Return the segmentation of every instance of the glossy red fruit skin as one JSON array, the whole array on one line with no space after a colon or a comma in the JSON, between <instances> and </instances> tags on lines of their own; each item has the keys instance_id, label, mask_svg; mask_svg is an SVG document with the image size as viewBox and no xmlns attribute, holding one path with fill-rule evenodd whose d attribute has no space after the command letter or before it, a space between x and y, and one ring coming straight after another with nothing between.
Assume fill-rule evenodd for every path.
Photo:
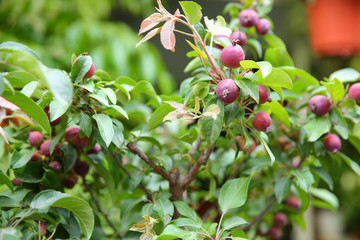
<instances>
[{"instance_id":1,"label":"glossy red fruit skin","mask_svg":"<svg viewBox=\"0 0 360 240\"><path fill-rule=\"evenodd\" d=\"M43 137L41 133L37 131L32 131L34 132L30 132L28 138L29 144L32 146L38 146L42 143L43 139Z\"/></svg>"},{"instance_id":2,"label":"glossy red fruit skin","mask_svg":"<svg viewBox=\"0 0 360 240\"><path fill-rule=\"evenodd\" d=\"M12 181L13 186L21 186L22 185L22 181L17 178L14 178Z\"/></svg>"},{"instance_id":3,"label":"glossy red fruit skin","mask_svg":"<svg viewBox=\"0 0 360 240\"><path fill-rule=\"evenodd\" d=\"M337 135L333 134L328 134L324 139L324 146L326 150L335 154L338 153L341 148L341 140Z\"/></svg>"},{"instance_id":4,"label":"glossy red fruit skin","mask_svg":"<svg viewBox=\"0 0 360 240\"><path fill-rule=\"evenodd\" d=\"M274 226L270 228L268 234L271 239L280 239L282 237L283 233L281 229L277 227Z\"/></svg>"},{"instance_id":5,"label":"glossy red fruit skin","mask_svg":"<svg viewBox=\"0 0 360 240\"><path fill-rule=\"evenodd\" d=\"M259 18L257 13L255 10L251 9L245 9L241 11L240 10L239 16L239 20L241 25L245 27L248 27L255 26Z\"/></svg>"},{"instance_id":6,"label":"glossy red fruit skin","mask_svg":"<svg viewBox=\"0 0 360 240\"><path fill-rule=\"evenodd\" d=\"M245 149L244 150L245 143L246 145L246 140L244 136L238 136L236 139L240 150L246 152L252 152L256 147L256 140L252 135L251 137L253 142L251 146Z\"/></svg>"},{"instance_id":7,"label":"glossy red fruit skin","mask_svg":"<svg viewBox=\"0 0 360 240\"><path fill-rule=\"evenodd\" d=\"M74 187L78 180L78 177L73 175L67 175L63 182L64 187L71 189Z\"/></svg>"},{"instance_id":8,"label":"glossy red fruit skin","mask_svg":"<svg viewBox=\"0 0 360 240\"><path fill-rule=\"evenodd\" d=\"M357 102L360 102L360 83L356 83L354 84L350 87L348 93L349 91L349 97L353 99Z\"/></svg>"},{"instance_id":9,"label":"glossy red fruit skin","mask_svg":"<svg viewBox=\"0 0 360 240\"><path fill-rule=\"evenodd\" d=\"M270 128L272 121L270 115L265 112L258 112L254 117L252 120L253 127L258 130L266 133L271 131L271 128Z\"/></svg>"},{"instance_id":10,"label":"glossy red fruit skin","mask_svg":"<svg viewBox=\"0 0 360 240\"><path fill-rule=\"evenodd\" d=\"M93 148L87 151L88 154L96 154L100 153L101 149L100 145L97 143L96 143Z\"/></svg>"},{"instance_id":11,"label":"glossy red fruit skin","mask_svg":"<svg viewBox=\"0 0 360 240\"><path fill-rule=\"evenodd\" d=\"M236 68L240 67L240 61L242 61L245 59L245 55L243 50L241 46L236 44L234 45L229 45L225 47L224 48L221 53L220 58L221 61L224 66L231 68Z\"/></svg>"},{"instance_id":12,"label":"glossy red fruit skin","mask_svg":"<svg viewBox=\"0 0 360 240\"><path fill-rule=\"evenodd\" d=\"M60 172L61 170L61 164L57 161L52 161L47 165L52 168L53 168L55 172Z\"/></svg>"},{"instance_id":13,"label":"glossy red fruit skin","mask_svg":"<svg viewBox=\"0 0 360 240\"><path fill-rule=\"evenodd\" d=\"M85 176L86 176L89 171L89 164L86 162L84 161L80 161L80 160L76 162L74 166L74 169L76 173L77 174L84 177Z\"/></svg>"},{"instance_id":14,"label":"glossy red fruit skin","mask_svg":"<svg viewBox=\"0 0 360 240\"><path fill-rule=\"evenodd\" d=\"M256 24L256 32L261 35L267 34L271 29L271 22L269 20L265 19L259 19Z\"/></svg>"},{"instance_id":15,"label":"glossy red fruit skin","mask_svg":"<svg viewBox=\"0 0 360 240\"><path fill-rule=\"evenodd\" d=\"M261 85L257 85L257 87L259 91L259 104L262 104L266 102L269 98L270 94L268 90L265 86Z\"/></svg>"},{"instance_id":16,"label":"glossy red fruit skin","mask_svg":"<svg viewBox=\"0 0 360 240\"><path fill-rule=\"evenodd\" d=\"M49 123L51 124L50 125L54 127L54 126L58 125L61 121L61 119L59 118L58 118L53 121ZM49 106L48 106L44 108L44 112L45 112L49 120L50 121L50 119Z\"/></svg>"},{"instance_id":17,"label":"glossy red fruit skin","mask_svg":"<svg viewBox=\"0 0 360 240\"><path fill-rule=\"evenodd\" d=\"M292 208L297 211L300 209L301 205L301 204L298 198L294 196L289 196L291 197L287 198L286 203L286 205Z\"/></svg>"},{"instance_id":18,"label":"glossy red fruit skin","mask_svg":"<svg viewBox=\"0 0 360 240\"><path fill-rule=\"evenodd\" d=\"M230 79L226 79L219 82L216 88L216 94L219 99L225 103L231 103L235 101L238 97L239 95L239 89L234 80Z\"/></svg>"},{"instance_id":19,"label":"glossy red fruit skin","mask_svg":"<svg viewBox=\"0 0 360 240\"><path fill-rule=\"evenodd\" d=\"M41 235L45 235L47 233L47 229L45 223L41 222L40 225L40 229Z\"/></svg>"},{"instance_id":20,"label":"glossy red fruit skin","mask_svg":"<svg viewBox=\"0 0 360 240\"><path fill-rule=\"evenodd\" d=\"M42 160L41 159L41 158L40 154L36 151L35 151L29 161L33 162L38 161Z\"/></svg>"},{"instance_id":21,"label":"glossy red fruit skin","mask_svg":"<svg viewBox=\"0 0 360 240\"><path fill-rule=\"evenodd\" d=\"M309 107L311 111L315 114L319 116L321 116L329 112L331 108L331 104L327 97L326 97L322 95L316 95L312 97L309 102Z\"/></svg>"},{"instance_id":22,"label":"glossy red fruit skin","mask_svg":"<svg viewBox=\"0 0 360 240\"><path fill-rule=\"evenodd\" d=\"M283 213L276 213L274 216L273 220L274 226L279 227L279 228L283 227L288 224L288 220L287 216Z\"/></svg>"},{"instance_id":23,"label":"glossy red fruit skin","mask_svg":"<svg viewBox=\"0 0 360 240\"><path fill-rule=\"evenodd\" d=\"M50 156L50 148L52 140L50 140L52 139L48 140L42 143L40 147L41 153L42 154L48 157ZM51 156L56 156L60 151L60 146L58 142L55 146Z\"/></svg>"},{"instance_id":24,"label":"glossy red fruit skin","mask_svg":"<svg viewBox=\"0 0 360 240\"><path fill-rule=\"evenodd\" d=\"M69 143L74 145L74 146L79 148L83 148L87 146L89 142L89 139L86 137L81 138L79 133L80 129L81 128L77 126L74 126L67 128L65 134L65 138Z\"/></svg>"},{"instance_id":25,"label":"glossy red fruit skin","mask_svg":"<svg viewBox=\"0 0 360 240\"><path fill-rule=\"evenodd\" d=\"M230 40L241 46L245 45L245 44L247 41L247 37L245 33L241 31L237 31L233 32L230 36Z\"/></svg>"}]
</instances>

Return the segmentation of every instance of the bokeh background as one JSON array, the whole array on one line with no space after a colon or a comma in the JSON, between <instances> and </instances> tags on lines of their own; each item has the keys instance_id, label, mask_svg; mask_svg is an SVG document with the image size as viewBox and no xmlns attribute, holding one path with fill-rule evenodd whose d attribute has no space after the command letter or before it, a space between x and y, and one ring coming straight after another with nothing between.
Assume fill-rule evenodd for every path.
<instances>
[{"instance_id":1,"label":"bokeh background","mask_svg":"<svg viewBox=\"0 0 360 240\"><path fill-rule=\"evenodd\" d=\"M137 80L147 80L154 84L159 93L170 94L175 91L181 82L189 75L183 72L188 60L185 53L191 49L185 42L183 36L177 35L176 52L165 51L160 45L159 36L138 48L134 45L141 39L137 34L142 19L154 12L155 0L12 0L0 0L0 41L16 41L27 45L35 50L39 54L46 65L69 70L71 66L71 55L87 52L92 56L96 66L107 70L113 77L120 76L130 76ZM342 56L334 56L328 57L319 55L310 48L307 6L310 1L298 0L275 0L273 10L269 15L274 24L274 33L284 40L296 66L309 72L320 80L328 76L333 72L342 68L350 67L360 71L360 53L347 53ZM329 240L360 239L360 179L353 173L338 166L331 174L334 178L336 194L340 200L341 206L338 212L312 207L306 212L307 229L289 228L283 239ZM196 0L203 8L203 13L211 19L222 13L224 6L231 0ZM163 0L164 5L173 13L179 7L178 2L174 0ZM331 5L332 0L327 0Z\"/></svg>"}]
</instances>

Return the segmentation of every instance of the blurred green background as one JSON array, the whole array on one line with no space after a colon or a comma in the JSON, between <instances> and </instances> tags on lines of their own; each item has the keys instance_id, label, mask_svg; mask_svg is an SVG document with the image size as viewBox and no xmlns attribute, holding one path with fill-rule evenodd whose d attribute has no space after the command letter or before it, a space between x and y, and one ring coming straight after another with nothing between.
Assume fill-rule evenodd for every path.
<instances>
[{"instance_id":1,"label":"blurred green background","mask_svg":"<svg viewBox=\"0 0 360 240\"><path fill-rule=\"evenodd\" d=\"M163 49L160 44L159 36L138 48L134 45L141 39L137 34L141 21L155 11L156 0L19 0L0 0L0 38L2 42L11 40L25 44L32 48L39 54L46 65L64 69L69 72L71 65L71 55L87 52L92 56L97 69L105 69L114 77L121 76L130 76L136 80L147 80L154 84L158 92L162 94L171 94L187 76L183 71L188 61L185 53L191 49L186 43L183 36L177 35L177 42L174 53ZM269 15L274 23L274 33L283 39L297 67L305 69L320 80L340 68L351 67L360 71L360 56L340 57L323 57L315 55L309 46L306 8L305 1L299 0L275 0L273 11ZM338 185L334 190L340 199L344 216L344 221L348 232L360 232L360 195L356 193L360 186L359 178L352 173L346 173L338 166L334 166L337 171L332 173ZM218 16L229 0L196 0L203 8L203 13L211 18ZM169 0L163 4L173 13L179 7L178 2L174 0ZM225 16L228 21L230 16Z\"/></svg>"}]
</instances>

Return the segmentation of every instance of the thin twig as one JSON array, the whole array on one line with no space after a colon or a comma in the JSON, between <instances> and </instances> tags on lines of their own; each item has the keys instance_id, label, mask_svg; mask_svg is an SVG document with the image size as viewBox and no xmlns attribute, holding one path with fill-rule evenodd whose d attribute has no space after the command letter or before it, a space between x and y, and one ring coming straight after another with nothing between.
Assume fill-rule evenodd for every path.
<instances>
[{"instance_id":1,"label":"thin twig","mask_svg":"<svg viewBox=\"0 0 360 240\"><path fill-rule=\"evenodd\" d=\"M187 33L180 30L174 29L174 31L187 36L194 37L194 35L192 34Z\"/></svg>"},{"instance_id":2,"label":"thin twig","mask_svg":"<svg viewBox=\"0 0 360 240\"><path fill-rule=\"evenodd\" d=\"M83 183L87 191L89 192L93 202L94 202L98 210L104 217L106 221L113 230L116 236L121 239L122 237L113 223L112 223L107 214L102 208L99 202L96 198L94 194L91 190L89 186L86 182L85 178L83 178Z\"/></svg>"},{"instance_id":3,"label":"thin twig","mask_svg":"<svg viewBox=\"0 0 360 240\"><path fill-rule=\"evenodd\" d=\"M209 148L205 151L207 152L203 151L200 157L196 163L189 171L184 174L184 178L183 182L184 188L185 190L189 184L196 178L197 174L199 171L201 166L206 164L206 163L209 158L211 153L215 146L216 142L209 146Z\"/></svg>"},{"instance_id":4,"label":"thin twig","mask_svg":"<svg viewBox=\"0 0 360 240\"><path fill-rule=\"evenodd\" d=\"M127 148L138 156L146 163L150 166L165 179L169 181L170 183L171 179L170 174L166 172L159 166L158 166L151 160L138 148L133 144L127 144Z\"/></svg>"},{"instance_id":5,"label":"thin twig","mask_svg":"<svg viewBox=\"0 0 360 240\"><path fill-rule=\"evenodd\" d=\"M132 178L131 174L127 170L123 165L121 161L119 160L114 152L110 152L111 155L117 164L122 170L129 178ZM140 189L142 189L142 190L146 195L148 200L152 202L153 200L152 194L148 191L144 185L140 182L139 185Z\"/></svg>"},{"instance_id":6,"label":"thin twig","mask_svg":"<svg viewBox=\"0 0 360 240\"><path fill-rule=\"evenodd\" d=\"M49 237L50 238L45 239L48 240L49 240L54 236L57 229L56 226L54 230L52 233Z\"/></svg>"},{"instance_id":7,"label":"thin twig","mask_svg":"<svg viewBox=\"0 0 360 240\"><path fill-rule=\"evenodd\" d=\"M269 203L265 209L258 215L249 222L249 224L242 227L241 226L241 230L245 231L249 230L252 226L260 220L261 220L264 215L271 210L272 206L273 203L275 199L274 196L271 196L271 199Z\"/></svg>"}]
</instances>

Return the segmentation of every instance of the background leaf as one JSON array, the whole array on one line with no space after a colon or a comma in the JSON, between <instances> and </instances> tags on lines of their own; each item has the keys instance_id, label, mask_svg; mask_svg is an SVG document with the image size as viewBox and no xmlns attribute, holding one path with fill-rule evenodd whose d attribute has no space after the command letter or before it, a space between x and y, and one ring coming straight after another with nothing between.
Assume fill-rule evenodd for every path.
<instances>
[{"instance_id":1,"label":"background leaf","mask_svg":"<svg viewBox=\"0 0 360 240\"><path fill-rule=\"evenodd\" d=\"M249 178L240 178L229 180L221 187L219 195L219 206L223 213L225 213L230 209L240 207L246 202L247 198L248 187L251 179L251 177L247 177Z\"/></svg>"},{"instance_id":2,"label":"background leaf","mask_svg":"<svg viewBox=\"0 0 360 240\"><path fill-rule=\"evenodd\" d=\"M196 24L200 22L202 17L202 11L201 13L202 8L200 5L192 1L181 1L179 2L183 10L186 17L187 17L191 24Z\"/></svg>"}]
</instances>

